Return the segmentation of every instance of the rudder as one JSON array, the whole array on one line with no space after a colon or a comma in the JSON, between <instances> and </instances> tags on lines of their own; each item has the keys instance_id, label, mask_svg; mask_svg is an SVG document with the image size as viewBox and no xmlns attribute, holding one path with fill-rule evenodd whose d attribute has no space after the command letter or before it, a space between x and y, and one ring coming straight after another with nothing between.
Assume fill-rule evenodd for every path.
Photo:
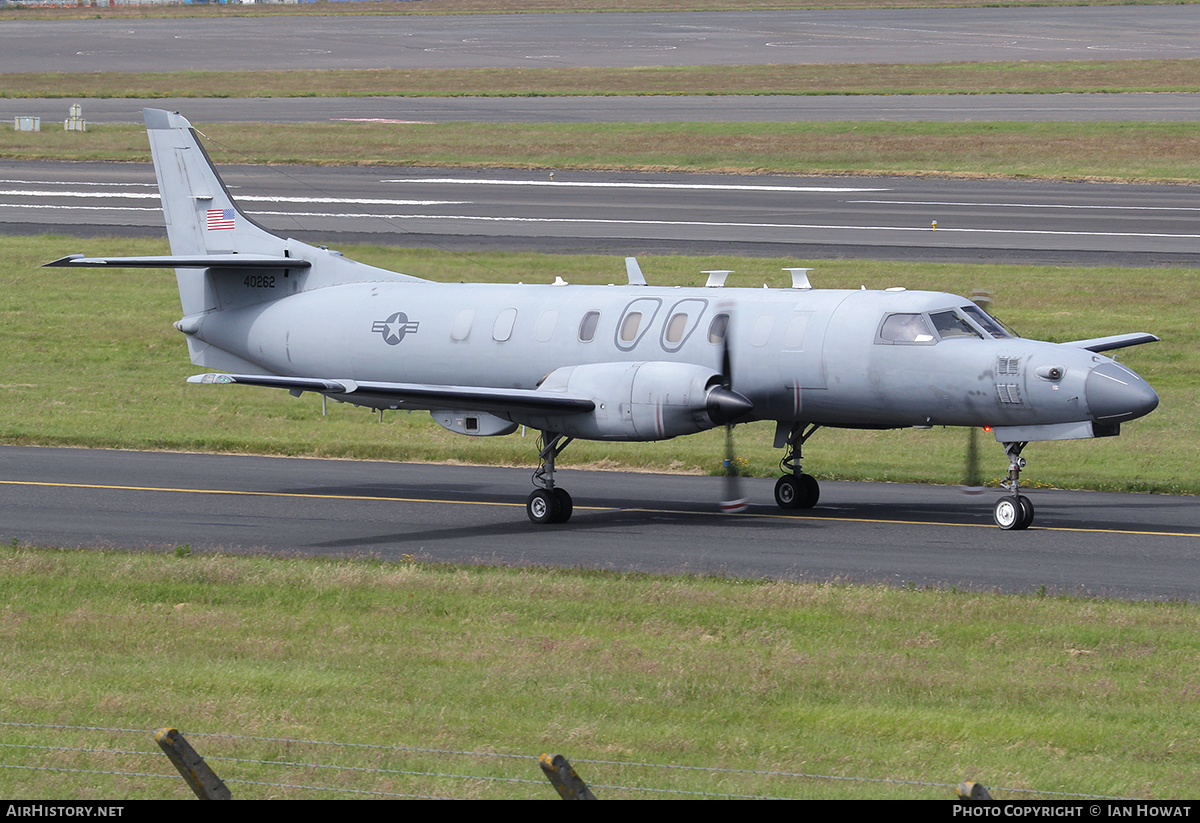
<instances>
[{"instance_id":1,"label":"rudder","mask_svg":"<svg viewBox=\"0 0 1200 823\"><path fill-rule=\"evenodd\" d=\"M177 113L148 108L143 111L152 153L165 222L172 253L177 255L221 254L235 251L252 254L283 255L285 242L246 216L233 200L187 119Z\"/></svg>"}]
</instances>

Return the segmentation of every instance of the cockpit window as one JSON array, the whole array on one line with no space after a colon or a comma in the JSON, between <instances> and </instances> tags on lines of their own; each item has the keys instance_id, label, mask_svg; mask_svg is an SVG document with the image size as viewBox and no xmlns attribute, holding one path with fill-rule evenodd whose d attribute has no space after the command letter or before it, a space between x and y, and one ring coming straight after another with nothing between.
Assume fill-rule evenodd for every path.
<instances>
[{"instance_id":1,"label":"cockpit window","mask_svg":"<svg viewBox=\"0 0 1200 823\"><path fill-rule=\"evenodd\" d=\"M930 343L935 342L935 338L923 315L919 314L892 314L885 319L880 330L880 338L885 341L896 343Z\"/></svg>"},{"instance_id":2,"label":"cockpit window","mask_svg":"<svg viewBox=\"0 0 1200 823\"><path fill-rule=\"evenodd\" d=\"M981 326L991 336L998 339L1006 339L1016 336L1011 333L998 321L975 304L961 307L961 311Z\"/></svg>"},{"instance_id":3,"label":"cockpit window","mask_svg":"<svg viewBox=\"0 0 1200 823\"><path fill-rule=\"evenodd\" d=\"M930 318L941 340L966 337L982 339L982 335L961 316L952 310L931 313Z\"/></svg>"}]
</instances>

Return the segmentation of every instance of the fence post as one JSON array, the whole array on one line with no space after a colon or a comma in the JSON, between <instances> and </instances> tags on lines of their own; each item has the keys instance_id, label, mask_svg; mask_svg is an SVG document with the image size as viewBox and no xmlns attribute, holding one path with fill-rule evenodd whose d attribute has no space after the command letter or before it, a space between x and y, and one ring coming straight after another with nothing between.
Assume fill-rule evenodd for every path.
<instances>
[{"instance_id":1,"label":"fence post","mask_svg":"<svg viewBox=\"0 0 1200 823\"><path fill-rule=\"evenodd\" d=\"M232 800L231 792L182 735L179 731L173 728L162 728L156 734L156 740L161 748L199 799L206 800Z\"/></svg>"},{"instance_id":2,"label":"fence post","mask_svg":"<svg viewBox=\"0 0 1200 823\"><path fill-rule=\"evenodd\" d=\"M543 754L538 761L543 772L557 791L563 800L597 800L564 756L558 755Z\"/></svg>"},{"instance_id":3,"label":"fence post","mask_svg":"<svg viewBox=\"0 0 1200 823\"><path fill-rule=\"evenodd\" d=\"M993 799L985 786L971 781L967 781L957 785L956 792L959 798L963 800L980 801Z\"/></svg>"}]
</instances>

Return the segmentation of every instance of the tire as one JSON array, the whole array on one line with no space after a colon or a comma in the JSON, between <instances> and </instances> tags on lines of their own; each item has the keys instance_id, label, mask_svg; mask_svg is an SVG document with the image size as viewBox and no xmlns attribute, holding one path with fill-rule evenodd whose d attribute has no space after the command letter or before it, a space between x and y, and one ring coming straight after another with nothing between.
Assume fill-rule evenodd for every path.
<instances>
[{"instance_id":1,"label":"tire","mask_svg":"<svg viewBox=\"0 0 1200 823\"><path fill-rule=\"evenodd\" d=\"M818 481L811 475L802 473L799 477L802 493L798 508L810 509L816 506L820 496L820 489Z\"/></svg>"},{"instance_id":2,"label":"tire","mask_svg":"<svg viewBox=\"0 0 1200 823\"><path fill-rule=\"evenodd\" d=\"M538 489L531 493L527 500L527 514L531 522L537 525L547 524L557 522L561 512L561 508L558 499L552 492L542 489Z\"/></svg>"},{"instance_id":3,"label":"tire","mask_svg":"<svg viewBox=\"0 0 1200 823\"><path fill-rule=\"evenodd\" d=\"M997 501L993 509L993 515L996 525L1003 530L1019 530L1024 527L1020 525L1024 519L1024 508L1016 497L1006 496Z\"/></svg>"},{"instance_id":4,"label":"tire","mask_svg":"<svg viewBox=\"0 0 1200 823\"><path fill-rule=\"evenodd\" d=\"M1028 529L1034 520L1034 508L1032 502L1025 495L1020 495L1018 498L1022 511L1021 522L1016 528L1021 530Z\"/></svg>"},{"instance_id":5,"label":"tire","mask_svg":"<svg viewBox=\"0 0 1200 823\"><path fill-rule=\"evenodd\" d=\"M558 504L559 510L557 518L554 522L565 523L570 519L573 511L573 501L571 495L563 489L557 487L553 490L553 494Z\"/></svg>"},{"instance_id":6,"label":"tire","mask_svg":"<svg viewBox=\"0 0 1200 823\"><path fill-rule=\"evenodd\" d=\"M815 478L807 474L794 475L785 475L778 480L775 487L775 501L780 508L787 509L812 509L816 504L820 495L819 485Z\"/></svg>"},{"instance_id":7,"label":"tire","mask_svg":"<svg viewBox=\"0 0 1200 823\"><path fill-rule=\"evenodd\" d=\"M786 475L779 478L775 486L774 494L777 505L783 509L793 509L798 506L801 495L799 484L796 475Z\"/></svg>"}]
</instances>

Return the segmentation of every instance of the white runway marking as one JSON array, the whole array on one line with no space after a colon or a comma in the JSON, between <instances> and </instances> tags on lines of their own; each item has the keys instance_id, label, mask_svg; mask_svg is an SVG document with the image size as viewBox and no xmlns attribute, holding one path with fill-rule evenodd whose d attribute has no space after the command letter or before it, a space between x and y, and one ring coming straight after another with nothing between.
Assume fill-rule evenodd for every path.
<instances>
[{"instance_id":1,"label":"white runway marking","mask_svg":"<svg viewBox=\"0 0 1200 823\"><path fill-rule=\"evenodd\" d=\"M964 207L1038 209L1140 211L1200 211L1200 207L1164 206L1098 205L1015 203L936 201L908 200L852 200L847 202L862 204Z\"/></svg>"},{"instance_id":2,"label":"white runway marking","mask_svg":"<svg viewBox=\"0 0 1200 823\"><path fill-rule=\"evenodd\" d=\"M539 180L468 179L448 178L413 178L409 179L383 179L383 183L407 184L416 183L482 185L546 187L646 189L733 191L744 191L769 193L786 192L843 193L888 191L888 188L866 187L795 186L761 185L660 183Z\"/></svg>"}]
</instances>

